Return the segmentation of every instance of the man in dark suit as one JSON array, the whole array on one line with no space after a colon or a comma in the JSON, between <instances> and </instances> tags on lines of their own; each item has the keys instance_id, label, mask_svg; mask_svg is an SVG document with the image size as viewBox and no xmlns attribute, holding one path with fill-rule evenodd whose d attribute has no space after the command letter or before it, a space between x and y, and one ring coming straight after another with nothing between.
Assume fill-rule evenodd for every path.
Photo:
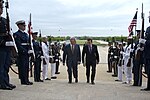
<instances>
[{"instance_id":1,"label":"man in dark suit","mask_svg":"<svg viewBox=\"0 0 150 100\"><path fill-rule=\"evenodd\" d=\"M86 54L86 69L87 83L89 83L90 71L90 66L92 66L91 82L93 84L96 84L94 82L96 70L96 64L100 63L99 62L99 54L97 48L97 46L93 44L92 43L92 39L88 38L90 39L87 39L87 45L83 47L82 56L82 61L84 64L85 60L84 62L84 57Z\"/></svg>"},{"instance_id":2,"label":"man in dark suit","mask_svg":"<svg viewBox=\"0 0 150 100\"><path fill-rule=\"evenodd\" d=\"M65 61L66 59L66 63L68 68L68 74L69 82L67 83L72 83L72 72L73 70L73 75L75 79L76 84L78 81L78 67L77 67L79 63L80 65L81 59L81 57L80 48L78 44L76 44L76 42L75 38L71 38L70 40L70 44L66 45L64 49L63 56L63 65L65 65Z\"/></svg>"}]
</instances>

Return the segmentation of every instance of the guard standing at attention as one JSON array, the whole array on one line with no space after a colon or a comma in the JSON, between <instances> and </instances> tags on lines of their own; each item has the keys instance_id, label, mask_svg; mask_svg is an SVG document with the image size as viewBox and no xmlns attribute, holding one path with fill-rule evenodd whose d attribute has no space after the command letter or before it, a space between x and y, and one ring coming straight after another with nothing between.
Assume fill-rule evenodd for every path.
<instances>
[{"instance_id":1,"label":"guard standing at attention","mask_svg":"<svg viewBox=\"0 0 150 100\"><path fill-rule=\"evenodd\" d=\"M21 21L17 21L16 24L18 27L19 28L18 31L14 33L14 36L18 51L18 60L17 58L18 62L18 66L19 78L21 82L22 85L32 85L33 83L29 81L29 55L33 53L33 50L30 50L29 39L29 35L25 32L24 32L26 28L26 25L24 20L19 20Z\"/></svg>"}]
</instances>

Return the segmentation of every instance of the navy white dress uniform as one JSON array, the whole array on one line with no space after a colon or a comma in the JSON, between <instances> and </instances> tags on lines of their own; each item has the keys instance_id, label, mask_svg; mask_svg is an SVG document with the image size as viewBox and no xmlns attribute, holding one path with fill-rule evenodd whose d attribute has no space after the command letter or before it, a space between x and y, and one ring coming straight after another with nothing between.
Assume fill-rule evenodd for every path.
<instances>
[{"instance_id":1,"label":"navy white dress uniform","mask_svg":"<svg viewBox=\"0 0 150 100\"><path fill-rule=\"evenodd\" d=\"M133 58L131 58L131 66L127 66L129 61L130 55L131 57L131 52L133 52L133 48L132 50L131 45L133 44L129 43L128 44L128 45L125 49L125 54L124 61L125 67L124 71L125 69L126 82L124 83L131 84L132 78L132 74L133 62ZM128 37L128 40L131 42L132 37ZM134 43L133 46L134 48Z\"/></svg>"},{"instance_id":2,"label":"navy white dress uniform","mask_svg":"<svg viewBox=\"0 0 150 100\"><path fill-rule=\"evenodd\" d=\"M42 42L42 49L44 58L43 63L43 67L42 72L43 80L51 80L48 78L48 74L49 60L49 49L48 40L47 42L46 38L43 38L46 40Z\"/></svg>"},{"instance_id":3,"label":"navy white dress uniform","mask_svg":"<svg viewBox=\"0 0 150 100\"><path fill-rule=\"evenodd\" d=\"M123 71L123 57L124 53L123 44L122 42L117 43L119 44L119 61L117 65L118 71L118 80L114 80L117 81L122 81Z\"/></svg>"},{"instance_id":4,"label":"navy white dress uniform","mask_svg":"<svg viewBox=\"0 0 150 100\"><path fill-rule=\"evenodd\" d=\"M137 39L139 39L135 42L134 51L133 61L134 59L133 64L133 77L134 83L133 81L133 86L141 86L142 84L142 66L144 62L143 51L143 49L141 52L140 48L141 50L139 42L140 34L141 31L139 30L137 30Z\"/></svg>"},{"instance_id":5,"label":"navy white dress uniform","mask_svg":"<svg viewBox=\"0 0 150 100\"><path fill-rule=\"evenodd\" d=\"M10 49L11 51L10 47L13 46L14 46L14 42L11 40L10 40L6 27L7 27L6 23L6 19L2 17L1 16L3 12L3 4L2 2L4 1L0 0L0 89L11 90L17 86L15 86L9 83L9 73L8 75L10 64L11 66L11 56Z\"/></svg>"},{"instance_id":6,"label":"navy white dress uniform","mask_svg":"<svg viewBox=\"0 0 150 100\"><path fill-rule=\"evenodd\" d=\"M32 33L33 40L32 41L35 55L34 68L34 81L37 82L42 82L44 81L40 79L41 65L41 59L43 54L42 53L42 47L41 47L39 42L36 40L38 32L33 32L35 33Z\"/></svg>"},{"instance_id":7,"label":"navy white dress uniform","mask_svg":"<svg viewBox=\"0 0 150 100\"><path fill-rule=\"evenodd\" d=\"M25 21L21 20L19 21L16 22L16 23L19 29L18 31L14 33L15 42L17 46L18 52L18 60L17 58L18 66L19 78L21 82L22 85L32 85L33 83L29 81L29 54L33 52L30 50L29 40L29 36L28 34L24 32L25 28L26 24L25 26Z\"/></svg>"}]
</instances>

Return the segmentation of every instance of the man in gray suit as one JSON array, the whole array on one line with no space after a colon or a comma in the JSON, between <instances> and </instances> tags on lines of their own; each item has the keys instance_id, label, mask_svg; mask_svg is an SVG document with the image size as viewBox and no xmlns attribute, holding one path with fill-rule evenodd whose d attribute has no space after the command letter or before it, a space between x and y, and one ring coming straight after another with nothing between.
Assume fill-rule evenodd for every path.
<instances>
[{"instance_id":1,"label":"man in gray suit","mask_svg":"<svg viewBox=\"0 0 150 100\"><path fill-rule=\"evenodd\" d=\"M65 65L65 60L66 62L66 63L68 70L68 74L69 82L67 83L72 83L72 72L73 70L73 75L75 79L75 82L78 83L78 67L77 67L79 63L80 65L81 59L81 57L80 48L78 44L76 44L76 39L75 38L71 38L70 40L70 44L66 45L64 49L63 58L63 65Z\"/></svg>"}]
</instances>

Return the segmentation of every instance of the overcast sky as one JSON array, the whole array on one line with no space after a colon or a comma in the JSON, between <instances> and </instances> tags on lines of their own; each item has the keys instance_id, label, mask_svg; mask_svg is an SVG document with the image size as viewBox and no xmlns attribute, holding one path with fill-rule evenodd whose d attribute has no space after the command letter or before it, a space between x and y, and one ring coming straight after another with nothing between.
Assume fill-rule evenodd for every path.
<instances>
[{"instance_id":1,"label":"overcast sky","mask_svg":"<svg viewBox=\"0 0 150 100\"><path fill-rule=\"evenodd\" d=\"M64 36L115 36L113 35L122 36L120 35L127 36L128 34L128 27L136 11L136 8L138 8L138 22L137 29L141 29L141 9L142 1L144 5L145 21L145 27L149 25L148 20L149 13L150 9L150 0L9 0L10 9L9 10L10 14L11 26L14 32L17 31L17 26L16 28L15 22L22 19L26 21L27 24L29 20L29 15L31 12L32 16L32 23L33 31L39 31L39 29L41 29L43 35ZM2 15L5 16L5 13Z\"/></svg>"}]
</instances>

